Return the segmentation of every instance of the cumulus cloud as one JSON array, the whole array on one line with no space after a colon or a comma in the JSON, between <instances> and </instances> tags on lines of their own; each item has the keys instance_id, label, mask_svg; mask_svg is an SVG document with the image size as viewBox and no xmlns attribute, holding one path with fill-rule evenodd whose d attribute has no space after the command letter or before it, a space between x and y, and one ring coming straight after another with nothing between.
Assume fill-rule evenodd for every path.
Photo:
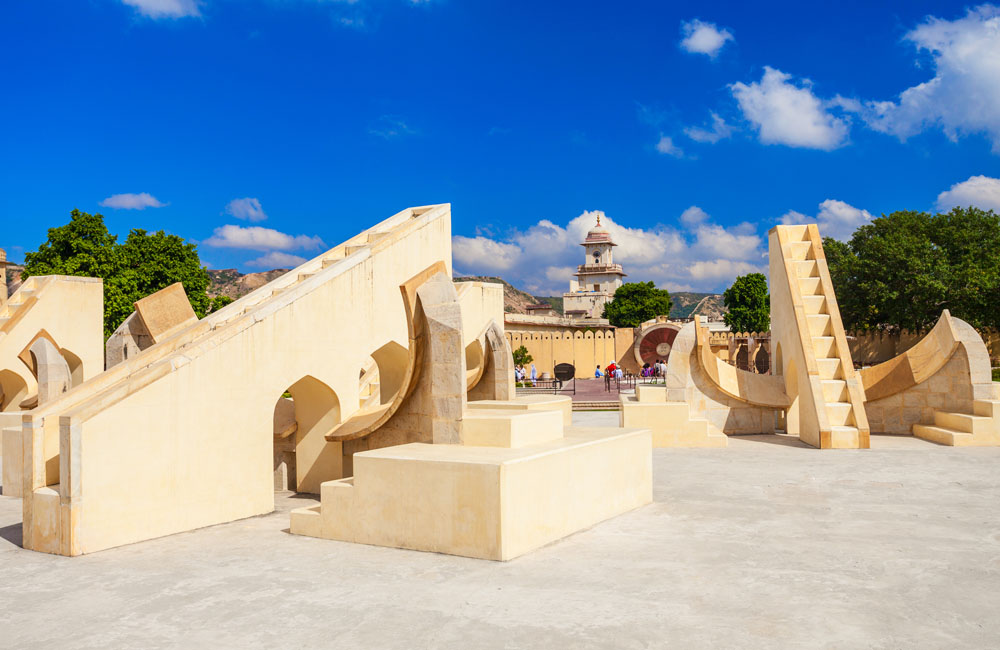
<instances>
[{"instance_id":1,"label":"cumulus cloud","mask_svg":"<svg viewBox=\"0 0 1000 650\"><path fill-rule=\"evenodd\" d=\"M197 0L121 0L123 4L134 8L139 14L153 19L168 18L179 18L200 15Z\"/></svg>"},{"instance_id":2,"label":"cumulus cloud","mask_svg":"<svg viewBox=\"0 0 1000 650\"><path fill-rule=\"evenodd\" d=\"M734 40L731 32L724 28L720 29L714 24L695 19L690 21L681 22L681 32L683 36L679 46L687 52L704 54L714 59L727 41Z\"/></svg>"},{"instance_id":3,"label":"cumulus cloud","mask_svg":"<svg viewBox=\"0 0 1000 650\"><path fill-rule=\"evenodd\" d=\"M727 124L724 119L712 111L711 116L712 123L709 128L699 127L689 127L684 130L685 135L696 142L709 143L715 143L732 135L733 131L733 127Z\"/></svg>"},{"instance_id":4,"label":"cumulus cloud","mask_svg":"<svg viewBox=\"0 0 1000 650\"><path fill-rule=\"evenodd\" d=\"M873 217L868 211L857 208L839 200L827 199L819 204L819 210L815 218L793 210L786 213L779 218L779 223L790 225L796 225L810 223L818 223L820 235L844 241L849 240L857 228L870 222Z\"/></svg>"},{"instance_id":5,"label":"cumulus cloud","mask_svg":"<svg viewBox=\"0 0 1000 650\"><path fill-rule=\"evenodd\" d=\"M212 236L203 243L208 246L224 248L232 248L263 251L278 250L314 250L324 246L323 241L317 236L298 235L294 236L283 233L273 229L256 226L243 227L236 225L225 225L215 229Z\"/></svg>"},{"instance_id":6,"label":"cumulus cloud","mask_svg":"<svg viewBox=\"0 0 1000 650\"><path fill-rule=\"evenodd\" d=\"M940 193L937 198L937 208L941 211L948 211L954 207L967 207L971 206L1000 213L1000 179L980 175L970 177L968 180L952 185L950 189Z\"/></svg>"},{"instance_id":7,"label":"cumulus cloud","mask_svg":"<svg viewBox=\"0 0 1000 650\"><path fill-rule=\"evenodd\" d=\"M681 223L687 226L694 226L702 223L708 219L709 215L701 208L697 206L691 206L682 212L680 219Z\"/></svg>"},{"instance_id":8,"label":"cumulus cloud","mask_svg":"<svg viewBox=\"0 0 1000 650\"><path fill-rule=\"evenodd\" d=\"M233 200L228 203L225 209L226 213L236 218L253 222L259 222L267 219L267 215L263 210L260 201L256 198L247 197Z\"/></svg>"},{"instance_id":9,"label":"cumulus cloud","mask_svg":"<svg viewBox=\"0 0 1000 650\"><path fill-rule=\"evenodd\" d=\"M306 258L296 255L278 251L272 251L262 256L249 261L245 264L252 267L271 269L284 268L294 268L304 263Z\"/></svg>"},{"instance_id":10,"label":"cumulus cloud","mask_svg":"<svg viewBox=\"0 0 1000 650\"><path fill-rule=\"evenodd\" d=\"M495 273L509 270L517 263L521 250L515 245L496 241L483 236L470 237L460 236L453 236L453 258L456 264L460 265L464 268L476 269L480 273L484 272Z\"/></svg>"},{"instance_id":11,"label":"cumulus cloud","mask_svg":"<svg viewBox=\"0 0 1000 650\"><path fill-rule=\"evenodd\" d=\"M954 142L961 134L984 133L991 139L994 153L1000 153L1000 6L983 5L969 10L965 16L952 21L931 17L904 37L918 49L932 56L935 74L933 78L903 91L896 100L867 102L859 111L871 128L905 139L927 128L938 127Z\"/></svg>"},{"instance_id":12,"label":"cumulus cloud","mask_svg":"<svg viewBox=\"0 0 1000 650\"><path fill-rule=\"evenodd\" d=\"M453 253L456 265L468 272L484 275L498 275L535 295L559 295L568 290L568 284L578 264L583 263L584 255L581 243L600 215L601 222L618 245L614 250L614 260L623 265L629 281L654 281L659 286L674 290L716 291L726 288L737 275L748 272L767 272L762 239L750 223L727 228L714 223L709 215L698 206L691 206L677 219L678 227L661 225L651 228L628 228L599 211L586 211L562 225L544 219L524 230L514 231L504 238L453 236Z\"/></svg>"},{"instance_id":13,"label":"cumulus cloud","mask_svg":"<svg viewBox=\"0 0 1000 650\"><path fill-rule=\"evenodd\" d=\"M683 151L675 145L670 137L661 135L661 136L656 146L656 149L659 153L679 158L683 156Z\"/></svg>"},{"instance_id":14,"label":"cumulus cloud","mask_svg":"<svg viewBox=\"0 0 1000 650\"><path fill-rule=\"evenodd\" d=\"M115 209L127 209L142 210L150 207L155 208L163 207L167 204L161 202L149 193L126 193L113 195L99 202L99 205Z\"/></svg>"},{"instance_id":15,"label":"cumulus cloud","mask_svg":"<svg viewBox=\"0 0 1000 650\"><path fill-rule=\"evenodd\" d=\"M821 100L813 93L810 81L804 79L800 84L790 83L791 75L767 66L761 81L748 84L738 82L730 85L730 89L744 116L758 130L760 142L767 144L780 144L795 147L831 150L845 144L849 133L849 126L845 120L832 114L828 109L832 105Z\"/></svg>"}]
</instances>

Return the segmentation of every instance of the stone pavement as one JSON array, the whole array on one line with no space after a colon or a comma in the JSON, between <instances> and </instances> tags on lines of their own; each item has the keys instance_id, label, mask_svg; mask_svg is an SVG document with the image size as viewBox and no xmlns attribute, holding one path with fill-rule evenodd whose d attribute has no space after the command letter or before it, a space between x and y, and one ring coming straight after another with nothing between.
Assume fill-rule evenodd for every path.
<instances>
[{"instance_id":1,"label":"stone pavement","mask_svg":"<svg viewBox=\"0 0 1000 650\"><path fill-rule=\"evenodd\" d=\"M781 435L732 438L727 449L654 449L654 503L505 564L314 539L288 535L288 510L312 501L282 493L276 513L75 558L48 556L19 549L20 500L0 496L0 647L5 648L284 648L867 648L987 648L1000 646L1000 471L1000 448L945 448L911 438L874 437L871 451L817 451ZM576 424L616 424L618 413L574 413Z\"/></svg>"}]
</instances>

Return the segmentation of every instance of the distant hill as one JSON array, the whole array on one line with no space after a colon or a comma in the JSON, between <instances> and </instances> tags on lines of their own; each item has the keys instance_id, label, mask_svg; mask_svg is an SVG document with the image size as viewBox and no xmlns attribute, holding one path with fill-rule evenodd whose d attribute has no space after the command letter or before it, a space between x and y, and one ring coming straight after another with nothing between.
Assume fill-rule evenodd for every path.
<instances>
[{"instance_id":1,"label":"distant hill","mask_svg":"<svg viewBox=\"0 0 1000 650\"><path fill-rule=\"evenodd\" d=\"M23 270L23 266L11 263L6 268L6 276L8 297L14 293L21 285L21 275Z\"/></svg>"},{"instance_id":2,"label":"distant hill","mask_svg":"<svg viewBox=\"0 0 1000 650\"><path fill-rule=\"evenodd\" d=\"M244 274L235 269L224 269L220 270L208 270L210 281L207 293L211 298L222 295L237 299L262 286L288 272L291 269L276 269L268 271Z\"/></svg>"},{"instance_id":3,"label":"distant hill","mask_svg":"<svg viewBox=\"0 0 1000 650\"><path fill-rule=\"evenodd\" d=\"M497 283L504 285L504 310L508 313L527 313L526 307L531 304L546 303L550 304L558 313L562 314L562 298L534 296L513 286L501 278L494 276L464 276L454 278L455 281L476 281Z\"/></svg>"},{"instance_id":4,"label":"distant hill","mask_svg":"<svg viewBox=\"0 0 1000 650\"><path fill-rule=\"evenodd\" d=\"M671 292L673 303L669 316L676 319L691 318L696 315L706 315L712 320L719 320L726 311L721 294L717 294L686 292Z\"/></svg>"}]
</instances>

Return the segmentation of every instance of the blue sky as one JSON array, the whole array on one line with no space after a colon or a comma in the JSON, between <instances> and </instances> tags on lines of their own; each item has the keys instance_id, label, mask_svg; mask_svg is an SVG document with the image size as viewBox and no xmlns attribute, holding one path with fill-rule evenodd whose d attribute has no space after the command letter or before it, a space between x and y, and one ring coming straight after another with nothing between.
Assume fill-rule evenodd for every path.
<instances>
[{"instance_id":1,"label":"blue sky","mask_svg":"<svg viewBox=\"0 0 1000 650\"><path fill-rule=\"evenodd\" d=\"M621 244L615 253L633 280L653 280L669 290L721 290L738 274L765 268L766 230L777 223L818 220L823 233L842 238L873 216L901 209L935 210L966 203L1000 210L1000 7L937 2L752 3L728 2L547 3L378 0L37 0L6 5L0 29L0 119L5 126L0 145L0 243L16 261L44 240L46 228L66 222L70 209L102 212L112 230L124 236L130 228L163 229L197 242L206 265L248 271L292 265L409 205L452 202L456 271L500 275L538 294L563 291L582 250L577 244L599 211Z\"/></svg>"}]
</instances>

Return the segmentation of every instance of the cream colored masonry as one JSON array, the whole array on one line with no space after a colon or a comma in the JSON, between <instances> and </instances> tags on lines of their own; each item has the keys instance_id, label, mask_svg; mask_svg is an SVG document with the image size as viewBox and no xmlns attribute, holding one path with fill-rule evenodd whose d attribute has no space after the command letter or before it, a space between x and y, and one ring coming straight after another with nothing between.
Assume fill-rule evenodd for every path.
<instances>
[{"instance_id":1,"label":"cream colored masonry","mask_svg":"<svg viewBox=\"0 0 1000 650\"><path fill-rule=\"evenodd\" d=\"M451 273L450 205L408 209L328 251L221 310L183 329L48 404L24 415L21 432L24 449L24 546L32 550L75 555L268 512L273 509L273 426L275 406L284 391L291 389L299 416L295 438L298 490L318 492L320 483L343 476L343 443L327 441L324 436L361 407L359 373L371 364L374 351L409 346L408 319L399 287L437 263ZM502 323L502 292L492 285L476 283L472 289L462 289L461 303L468 332L480 337L488 319ZM389 354L380 373L383 385L399 372L398 355Z\"/></svg>"},{"instance_id":2,"label":"cream colored masonry","mask_svg":"<svg viewBox=\"0 0 1000 650\"><path fill-rule=\"evenodd\" d=\"M69 385L75 386L101 373L103 369L103 287L100 279L61 276L29 277L0 309L0 437L2 441L2 482L4 496L22 496L23 452L20 430L23 411L39 403L39 389L34 358L29 349L43 338L49 341L70 378ZM58 440L48 440L48 454L57 455ZM48 398L51 390L43 390L41 402Z\"/></svg>"}]
</instances>

